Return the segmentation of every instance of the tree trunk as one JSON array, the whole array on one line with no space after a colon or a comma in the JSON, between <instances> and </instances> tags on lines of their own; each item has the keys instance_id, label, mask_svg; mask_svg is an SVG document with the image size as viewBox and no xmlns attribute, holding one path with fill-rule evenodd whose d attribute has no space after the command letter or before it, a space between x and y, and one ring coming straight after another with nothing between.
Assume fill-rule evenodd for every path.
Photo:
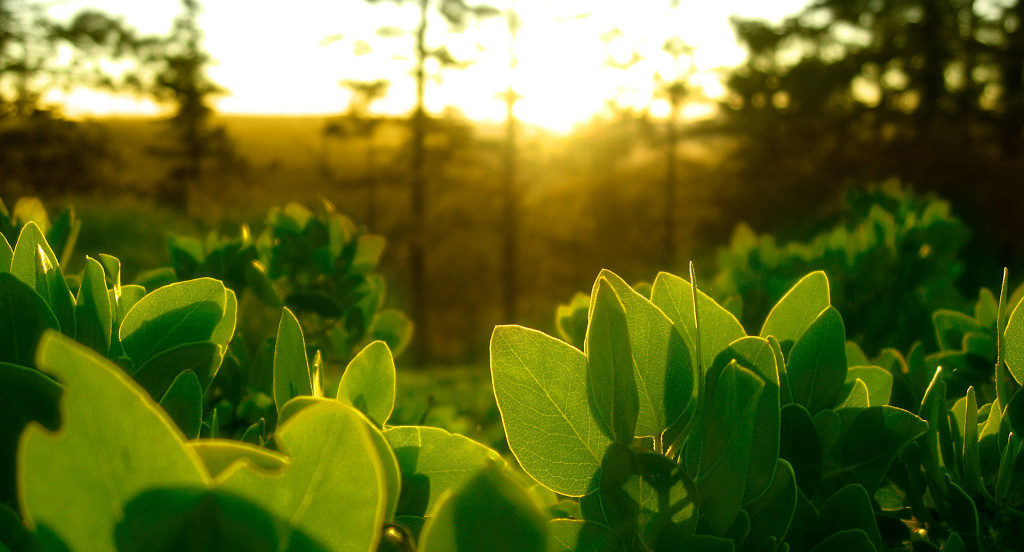
<instances>
[{"instance_id":1,"label":"tree trunk","mask_svg":"<svg viewBox=\"0 0 1024 552\"><path fill-rule=\"evenodd\" d=\"M419 334L412 351L415 361L422 363L429 348L426 329L428 325L427 310L427 285L425 253L425 197L426 117L424 101L426 76L425 67L427 55L426 41L428 0L420 0L420 20L416 33L416 105L413 119L412 170L410 185L411 199L412 233L410 243L410 272L412 292L412 314L415 327Z\"/></svg>"}]
</instances>

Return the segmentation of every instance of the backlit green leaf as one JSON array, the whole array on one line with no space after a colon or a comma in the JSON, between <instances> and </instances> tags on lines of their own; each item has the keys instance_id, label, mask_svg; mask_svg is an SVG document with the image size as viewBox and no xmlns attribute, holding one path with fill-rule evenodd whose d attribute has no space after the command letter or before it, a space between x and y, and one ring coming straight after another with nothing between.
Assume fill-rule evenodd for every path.
<instances>
[{"instance_id":1,"label":"backlit green leaf","mask_svg":"<svg viewBox=\"0 0 1024 552\"><path fill-rule=\"evenodd\" d=\"M723 371L706 393L708 404L704 422L703 439L699 472L696 481L700 490L701 510L715 535L723 535L731 527L743 501L750 461L758 403L765 386L764 381L756 374L732 361Z\"/></svg>"},{"instance_id":2,"label":"backlit green leaf","mask_svg":"<svg viewBox=\"0 0 1024 552\"><path fill-rule=\"evenodd\" d=\"M794 401L804 405L812 415L825 408L832 408L836 403L842 390L847 371L844 324L839 314L833 307L827 307L807 329L793 347L788 358L787 371Z\"/></svg>"},{"instance_id":3,"label":"backlit green leaf","mask_svg":"<svg viewBox=\"0 0 1024 552\"><path fill-rule=\"evenodd\" d=\"M540 332L516 326L497 326L493 332L491 342L491 370L495 396L511 450L527 473L547 488L568 496L581 496L597 489L601 457L610 441L592 415L588 402L586 379L587 364L585 355L571 346Z\"/></svg>"},{"instance_id":4,"label":"backlit green leaf","mask_svg":"<svg viewBox=\"0 0 1024 552\"><path fill-rule=\"evenodd\" d=\"M312 396L312 380L302 330L296 317L286 306L282 312L277 334L273 364L274 382L273 387L275 403L279 411L293 397L304 395Z\"/></svg>"},{"instance_id":5,"label":"backlit green leaf","mask_svg":"<svg viewBox=\"0 0 1024 552\"><path fill-rule=\"evenodd\" d=\"M885 369L877 366L852 366L847 369L846 383L851 383L856 379L860 379L865 385L868 395L868 401L871 406L879 406L888 404L891 394L893 386L893 377L892 373Z\"/></svg>"},{"instance_id":6,"label":"backlit green leaf","mask_svg":"<svg viewBox=\"0 0 1024 552\"><path fill-rule=\"evenodd\" d=\"M547 520L527 493L506 476L496 467L486 467L475 474L466 482L449 492L441 501L434 516L428 519L422 530L419 549L423 552L476 552L484 550L496 552L545 552L547 548Z\"/></svg>"},{"instance_id":7,"label":"backlit green leaf","mask_svg":"<svg viewBox=\"0 0 1024 552\"><path fill-rule=\"evenodd\" d=\"M570 519L554 519L548 522L548 530L549 536L547 552L606 552L613 537L611 530L600 524L584 520Z\"/></svg>"},{"instance_id":8,"label":"backlit green leaf","mask_svg":"<svg viewBox=\"0 0 1024 552\"><path fill-rule=\"evenodd\" d=\"M36 292L45 299L56 317L63 333L69 337L74 337L75 333L74 299L60 269L49 260L41 247L38 247L36 258Z\"/></svg>"},{"instance_id":9,"label":"backlit green leaf","mask_svg":"<svg viewBox=\"0 0 1024 552\"><path fill-rule=\"evenodd\" d=\"M804 276L777 302L768 315L760 333L761 337L774 336L778 339L783 351L788 354L792 347L825 309L830 306L830 293L828 280L824 272L817 271Z\"/></svg>"},{"instance_id":10,"label":"backlit green leaf","mask_svg":"<svg viewBox=\"0 0 1024 552\"><path fill-rule=\"evenodd\" d=\"M34 290L36 289L37 258L41 252L52 267L59 269L59 262L47 242L42 232L35 222L28 222L22 229L14 248L10 273Z\"/></svg>"},{"instance_id":11,"label":"backlit green leaf","mask_svg":"<svg viewBox=\"0 0 1024 552\"><path fill-rule=\"evenodd\" d=\"M864 487L857 485L846 485L827 499L820 509L815 529L815 533L824 541L828 536L847 530L858 529L866 534L875 549L882 550L882 538L875 517L870 497Z\"/></svg>"},{"instance_id":12,"label":"backlit green leaf","mask_svg":"<svg viewBox=\"0 0 1024 552\"><path fill-rule=\"evenodd\" d=\"M1024 385L1024 305L1024 300L1016 305L1011 314L1004 331L1003 345L1004 349L1004 361L1014 379L1020 384Z\"/></svg>"},{"instance_id":13,"label":"backlit green leaf","mask_svg":"<svg viewBox=\"0 0 1024 552\"><path fill-rule=\"evenodd\" d=\"M193 439L198 438L202 421L202 408L203 390L195 373L190 370L185 370L176 377L160 400L160 404L181 430L187 439Z\"/></svg>"},{"instance_id":14,"label":"backlit green leaf","mask_svg":"<svg viewBox=\"0 0 1024 552\"><path fill-rule=\"evenodd\" d=\"M121 370L91 350L54 333L48 333L40 343L37 365L67 385L61 402L62 424L59 432L51 433L34 424L29 426L22 437L19 458L20 500L26 523L37 530L53 533L73 550L114 551L114 526L123 518L125 505L139 493L149 489L182 486L202 488L206 485L205 470L195 453L186 447L179 431L163 410Z\"/></svg>"},{"instance_id":15,"label":"backlit green leaf","mask_svg":"<svg viewBox=\"0 0 1024 552\"><path fill-rule=\"evenodd\" d=\"M585 344L588 368L587 375L587 385L592 411L607 431L609 437L619 442L628 443L632 441L637 419L639 404L634 372L632 352L624 308L608 281L600 277L592 294L593 304Z\"/></svg>"},{"instance_id":16,"label":"backlit green leaf","mask_svg":"<svg viewBox=\"0 0 1024 552\"><path fill-rule=\"evenodd\" d=\"M146 295L132 306L125 316L120 326L119 335L124 351L138 366L160 352L182 344L210 340L225 314L226 296L224 285L220 281L209 278L199 278L162 287Z\"/></svg>"},{"instance_id":17,"label":"backlit green leaf","mask_svg":"<svg viewBox=\"0 0 1024 552\"><path fill-rule=\"evenodd\" d=\"M612 272L606 270L601 272L601 277L611 285L624 307L635 371L634 377L639 399L639 409L635 433L639 436L656 436L675 423L685 424L692 415L697 403L695 396L697 373L690 351L678 330L670 319L645 297Z\"/></svg>"},{"instance_id":18,"label":"backlit green leaf","mask_svg":"<svg viewBox=\"0 0 1024 552\"><path fill-rule=\"evenodd\" d=\"M434 514L435 507L445 491L463 483L482 467L491 463L503 463L499 454L485 446L460 435L454 435L440 428L413 426L399 426L386 429L384 435L393 450L401 472L402 489L396 515L430 516Z\"/></svg>"},{"instance_id":19,"label":"backlit green leaf","mask_svg":"<svg viewBox=\"0 0 1024 552\"><path fill-rule=\"evenodd\" d=\"M374 341L357 354L349 363L342 375L337 394L337 399L347 401L365 414L379 426L386 424L394 406L395 396L395 366L390 350L383 341Z\"/></svg>"},{"instance_id":20,"label":"backlit green leaf","mask_svg":"<svg viewBox=\"0 0 1024 552\"><path fill-rule=\"evenodd\" d=\"M86 265L75 307L76 325L76 341L85 344L105 357L109 353L112 331L112 311L106 284L106 278L102 265L94 259L86 256Z\"/></svg>"},{"instance_id":21,"label":"backlit green leaf","mask_svg":"<svg viewBox=\"0 0 1024 552\"><path fill-rule=\"evenodd\" d=\"M290 458L291 463L276 472L255 469L247 463L236 463L220 475L218 488L246 499L286 522L293 528L334 550L369 552L375 550L379 540L387 502L385 475L367 426L360 412L336 401L322 400L317 404L307 407L284 423L275 434L278 450Z\"/></svg>"},{"instance_id":22,"label":"backlit green leaf","mask_svg":"<svg viewBox=\"0 0 1024 552\"><path fill-rule=\"evenodd\" d=\"M60 416L58 404L63 388L60 384L37 370L0 361L0 445L0 504L16 504L16 456L19 438L26 425L34 421L53 431L60 427ZM0 541L4 532L0 529Z\"/></svg>"},{"instance_id":23,"label":"backlit green leaf","mask_svg":"<svg viewBox=\"0 0 1024 552\"><path fill-rule=\"evenodd\" d=\"M735 316L698 289L697 295L699 304L701 326L700 335L701 367L706 370L712 363L716 355L737 339L746 335L742 326ZM696 325L694 313L693 296L690 283L676 276L663 272L658 274L652 289L651 302L662 310L673 322L687 341L692 350L696 351Z\"/></svg>"},{"instance_id":24,"label":"backlit green leaf","mask_svg":"<svg viewBox=\"0 0 1024 552\"><path fill-rule=\"evenodd\" d=\"M217 439L197 439L187 443L200 457L212 478L216 478L234 463L244 461L267 470L278 470L290 464L289 458L277 452L245 442Z\"/></svg>"},{"instance_id":25,"label":"backlit green leaf","mask_svg":"<svg viewBox=\"0 0 1024 552\"><path fill-rule=\"evenodd\" d=\"M12 247L3 234L0 234L0 272L10 272L14 252Z\"/></svg>"}]
</instances>

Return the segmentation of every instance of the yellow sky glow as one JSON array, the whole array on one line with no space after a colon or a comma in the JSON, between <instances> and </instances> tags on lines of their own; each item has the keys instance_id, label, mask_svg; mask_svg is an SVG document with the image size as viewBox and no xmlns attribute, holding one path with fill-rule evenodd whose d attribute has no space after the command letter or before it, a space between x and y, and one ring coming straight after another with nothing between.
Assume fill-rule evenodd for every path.
<instances>
[{"instance_id":1,"label":"yellow sky glow","mask_svg":"<svg viewBox=\"0 0 1024 552\"><path fill-rule=\"evenodd\" d=\"M648 106L656 117L669 111L664 101L652 99L657 72L669 80L677 70L671 57L660 50L665 40L674 34L695 48L691 83L710 99L720 97L723 92L719 69L741 63L745 52L736 44L727 21L730 14L777 20L805 6L806 0L763 1L751 0L698 1L682 0L677 10L669 10L669 0L616 1L612 0L517 0L515 6L523 22L514 47L519 63L511 79L521 97L515 112L524 122L563 132L601 112L609 98L636 109ZM388 96L374 105L375 111L388 114L407 114L414 102L415 85L411 77L412 37L381 39L374 32L385 24L412 30L417 20L414 6L383 2L372 5L358 0L294 0L286 4L264 0L213 0L205 2L200 22L206 34L205 46L216 61L208 75L230 92L214 101L218 111L228 114L323 115L344 112L350 93L338 84L342 79L391 79ZM452 106L474 120L502 122L506 108L500 96L509 81L509 34L503 19L497 18L470 26L462 35L442 36L443 22L434 20L428 40L437 45L445 41L455 56L474 61L468 69L430 72L441 77L427 84L427 108L436 112ZM81 8L94 7L118 15L144 33L167 33L179 8L178 1L72 0L50 9L53 17L68 17ZM150 101L75 89L70 94L52 93L47 99L63 103L71 116L152 115L163 112ZM608 56L627 60L634 50L643 58L628 71L606 67ZM704 116L711 112L710 104L697 102L683 110L685 116ZM375 51L362 57L354 52L357 40L368 42ZM621 35L609 44L600 38L616 27ZM341 33L343 38L325 46L323 38ZM490 3L501 10L510 7L510 0Z\"/></svg>"}]
</instances>

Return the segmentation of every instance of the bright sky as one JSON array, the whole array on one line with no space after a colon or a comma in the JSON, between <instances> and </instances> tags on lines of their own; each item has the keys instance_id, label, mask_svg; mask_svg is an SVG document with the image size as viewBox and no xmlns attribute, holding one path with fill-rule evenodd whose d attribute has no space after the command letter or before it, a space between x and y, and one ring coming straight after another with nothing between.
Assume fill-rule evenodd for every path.
<instances>
[{"instance_id":1,"label":"bright sky","mask_svg":"<svg viewBox=\"0 0 1024 552\"><path fill-rule=\"evenodd\" d=\"M617 1L613 0L495 0L489 4L503 10L515 5L522 23L514 48L519 63L513 74L514 90L522 96L516 114L526 122L563 131L599 112L613 96L623 105L650 105L656 115L668 112L664 101L651 101L655 74L670 79L677 70L671 57L660 50L666 39L676 36L695 48L692 82L712 98L723 93L717 68L735 65L743 61L745 51L736 44L728 20L730 14L777 20L802 8L808 0L681 0L677 9L669 10L670 0ZM411 77L413 40L411 34L396 38L379 38L375 31L385 25L413 31L417 20L416 2L395 3L340 0L206 0L200 22L206 34L205 46L216 61L208 75L230 92L214 101L219 112L235 114L327 114L344 112L350 96L339 80L392 80L388 96L374 105L375 112L407 113L414 103L415 85ZM502 121L506 110L500 94L509 82L509 32L503 17L471 25L462 35L444 35L445 23L437 14L427 41L436 47L444 43L457 58L475 62L467 69L431 70L441 78L430 82L427 89L428 110L439 111L451 105L475 120ZM88 6L118 15L144 33L167 33L181 6L176 0L63 0L49 9L52 16L63 19ZM131 97L111 97L79 90L64 99L68 114L81 116L156 113L157 107ZM643 58L627 72L606 67L609 55L622 62L635 51ZM697 117L709 108L694 102L685 113ZM617 27L622 35L608 44L601 39ZM369 44L373 51L358 55L360 41ZM324 45L325 38L340 35L340 39Z\"/></svg>"}]
</instances>

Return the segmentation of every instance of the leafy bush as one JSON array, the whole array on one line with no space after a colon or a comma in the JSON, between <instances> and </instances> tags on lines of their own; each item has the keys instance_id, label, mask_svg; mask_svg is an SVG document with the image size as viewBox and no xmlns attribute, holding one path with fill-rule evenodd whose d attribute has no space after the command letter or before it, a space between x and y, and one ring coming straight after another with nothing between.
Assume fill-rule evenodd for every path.
<instances>
[{"instance_id":1,"label":"leafy bush","mask_svg":"<svg viewBox=\"0 0 1024 552\"><path fill-rule=\"evenodd\" d=\"M221 382L239 311L236 293L218 279L199 277L154 288L121 284L115 258L88 259L81 280L66 278L38 224L25 221L13 248L0 240L0 493L0 550L199 550L475 551L710 550L767 551L999 550L1016 548L1024 537L1024 443L1024 311L1016 294L982 292L972 315L940 310L932 318L941 350L926 355L920 344L904 355L886 348L872 362L847 335L824 271L804 275L770 310L756 335L748 335L735 315L684 278L661 272L651 285L632 287L610 271L600 272L589 297L563 313L561 327L579 347L521 326L498 326L491 339L491 382L513 462L483 444L438 428L395 424L397 378L392 352L384 341L368 342L347 364L335 386L326 384L324 358L291 308L283 306L269 351L272 381L267 395L250 395L248 412L259 417L235 439L223 438L221 416L247 411L211 396Z\"/></svg>"},{"instance_id":2,"label":"leafy bush","mask_svg":"<svg viewBox=\"0 0 1024 552\"><path fill-rule=\"evenodd\" d=\"M831 281L832 302L846 314L851 337L873 355L887 345L904 350L920 340L931 348L935 345L928 318L938 308L962 308L966 303L954 284L963 269L959 256L969 237L969 230L950 213L949 203L932 197L919 198L892 185L869 191L851 188L848 197L848 214L845 221L805 242L795 242L779 245L771 235L757 235L746 225L738 226L729 245L718 252L719 271L710 287L717 298L739 297L742 304L741 322L748 328L756 327L783 293L805 274L815 270L824 270Z\"/></svg>"}]
</instances>

